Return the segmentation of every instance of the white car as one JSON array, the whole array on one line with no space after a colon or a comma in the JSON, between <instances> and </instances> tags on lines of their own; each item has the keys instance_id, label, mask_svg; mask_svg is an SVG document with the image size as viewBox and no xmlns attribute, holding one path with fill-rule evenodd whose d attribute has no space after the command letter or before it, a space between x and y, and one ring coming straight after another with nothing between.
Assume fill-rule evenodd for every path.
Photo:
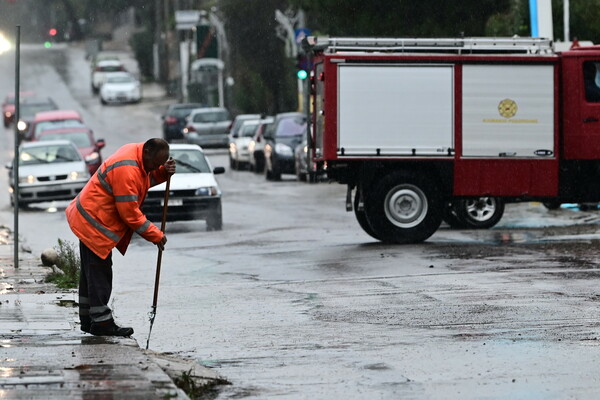
<instances>
[{"instance_id":1,"label":"white car","mask_svg":"<svg viewBox=\"0 0 600 400\"><path fill-rule=\"evenodd\" d=\"M27 142L20 145L19 152L19 205L26 205L30 203L57 200L72 200L83 188L90 177L86 163L73 143L67 140L55 140L57 141ZM13 164L8 164L9 174L9 191L11 195L11 204L14 205Z\"/></svg>"},{"instance_id":2,"label":"white car","mask_svg":"<svg viewBox=\"0 0 600 400\"><path fill-rule=\"evenodd\" d=\"M102 104L130 102L136 103L140 101L142 96L142 91L140 82L132 74L125 72L114 72L106 75L103 83L100 89L100 99Z\"/></svg>"},{"instance_id":3,"label":"white car","mask_svg":"<svg viewBox=\"0 0 600 400\"><path fill-rule=\"evenodd\" d=\"M193 144L170 144L170 154L176 162L176 173L171 177L168 204L167 220L171 221L190 220L206 220L207 230L222 230L221 191L214 175L224 173L225 169L221 167L212 168L201 147ZM151 187L142 207L142 211L151 221L158 222L162 220L166 183Z\"/></svg>"},{"instance_id":4,"label":"white car","mask_svg":"<svg viewBox=\"0 0 600 400\"><path fill-rule=\"evenodd\" d=\"M233 169L239 169L242 167L250 166L250 155L248 147L261 121L257 119L255 120L248 120L244 121L238 130L230 135L229 144L229 153L230 167Z\"/></svg>"},{"instance_id":5,"label":"white car","mask_svg":"<svg viewBox=\"0 0 600 400\"><path fill-rule=\"evenodd\" d=\"M91 87L94 94L98 93L105 79L106 74L110 73L119 72L125 72L126 70L122 62L117 59L105 59L97 62L92 72L91 79Z\"/></svg>"}]
</instances>

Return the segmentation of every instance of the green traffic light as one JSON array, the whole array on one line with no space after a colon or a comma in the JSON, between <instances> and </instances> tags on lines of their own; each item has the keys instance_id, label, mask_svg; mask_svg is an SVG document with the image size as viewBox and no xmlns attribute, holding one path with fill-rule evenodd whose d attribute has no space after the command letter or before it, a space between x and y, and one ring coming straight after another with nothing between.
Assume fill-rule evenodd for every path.
<instances>
[{"instance_id":1,"label":"green traffic light","mask_svg":"<svg viewBox=\"0 0 600 400\"><path fill-rule=\"evenodd\" d=\"M298 70L297 73L297 77L302 80L306 79L308 75L308 73L304 70Z\"/></svg>"},{"instance_id":2,"label":"green traffic light","mask_svg":"<svg viewBox=\"0 0 600 400\"><path fill-rule=\"evenodd\" d=\"M44 47L47 48L47 49L52 47L52 43L48 41L47 40L44 44Z\"/></svg>"}]
</instances>

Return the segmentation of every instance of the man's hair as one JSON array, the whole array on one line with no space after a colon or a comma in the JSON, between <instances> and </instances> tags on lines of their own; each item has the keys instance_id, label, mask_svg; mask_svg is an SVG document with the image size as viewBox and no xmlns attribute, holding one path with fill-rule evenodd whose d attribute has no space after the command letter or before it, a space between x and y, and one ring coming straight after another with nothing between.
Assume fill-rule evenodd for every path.
<instances>
[{"instance_id":1,"label":"man's hair","mask_svg":"<svg viewBox=\"0 0 600 400\"><path fill-rule=\"evenodd\" d=\"M169 143L164 140L160 138L151 138L144 143L143 150L148 152L149 155L154 156L163 151L169 152Z\"/></svg>"}]
</instances>

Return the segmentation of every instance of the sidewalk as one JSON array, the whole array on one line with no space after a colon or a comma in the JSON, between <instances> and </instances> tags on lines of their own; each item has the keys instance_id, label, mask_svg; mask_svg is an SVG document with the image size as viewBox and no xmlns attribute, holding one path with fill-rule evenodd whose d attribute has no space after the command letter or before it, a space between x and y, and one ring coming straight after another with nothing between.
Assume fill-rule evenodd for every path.
<instances>
[{"instance_id":1,"label":"sidewalk","mask_svg":"<svg viewBox=\"0 0 600 400\"><path fill-rule=\"evenodd\" d=\"M211 370L192 362L143 350L133 338L98 337L79 331L76 303L77 292L58 289L52 284L45 283L45 277L52 269L41 265L36 256L20 251L19 269L13 267L13 237L8 227L0 226L0 397L4 399L101 399L188 399L187 395L175 385L174 379L181 378L188 383L192 380L195 387L209 390L216 385L227 382Z\"/></svg>"}]
</instances>

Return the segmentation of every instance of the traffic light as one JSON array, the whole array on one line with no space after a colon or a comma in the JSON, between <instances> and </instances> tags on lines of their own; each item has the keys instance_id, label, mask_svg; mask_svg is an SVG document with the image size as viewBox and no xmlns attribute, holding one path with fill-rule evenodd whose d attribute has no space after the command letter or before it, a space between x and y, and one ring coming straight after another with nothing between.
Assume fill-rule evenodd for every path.
<instances>
[{"instance_id":1,"label":"traffic light","mask_svg":"<svg viewBox=\"0 0 600 400\"><path fill-rule=\"evenodd\" d=\"M306 79L311 68L311 63L309 58L304 54L298 54L297 57L296 67L297 69L297 77L302 80Z\"/></svg>"},{"instance_id":2,"label":"traffic light","mask_svg":"<svg viewBox=\"0 0 600 400\"><path fill-rule=\"evenodd\" d=\"M57 34L57 29L55 28L51 28L50 30L49 28L48 34L52 37L56 36Z\"/></svg>"}]
</instances>

